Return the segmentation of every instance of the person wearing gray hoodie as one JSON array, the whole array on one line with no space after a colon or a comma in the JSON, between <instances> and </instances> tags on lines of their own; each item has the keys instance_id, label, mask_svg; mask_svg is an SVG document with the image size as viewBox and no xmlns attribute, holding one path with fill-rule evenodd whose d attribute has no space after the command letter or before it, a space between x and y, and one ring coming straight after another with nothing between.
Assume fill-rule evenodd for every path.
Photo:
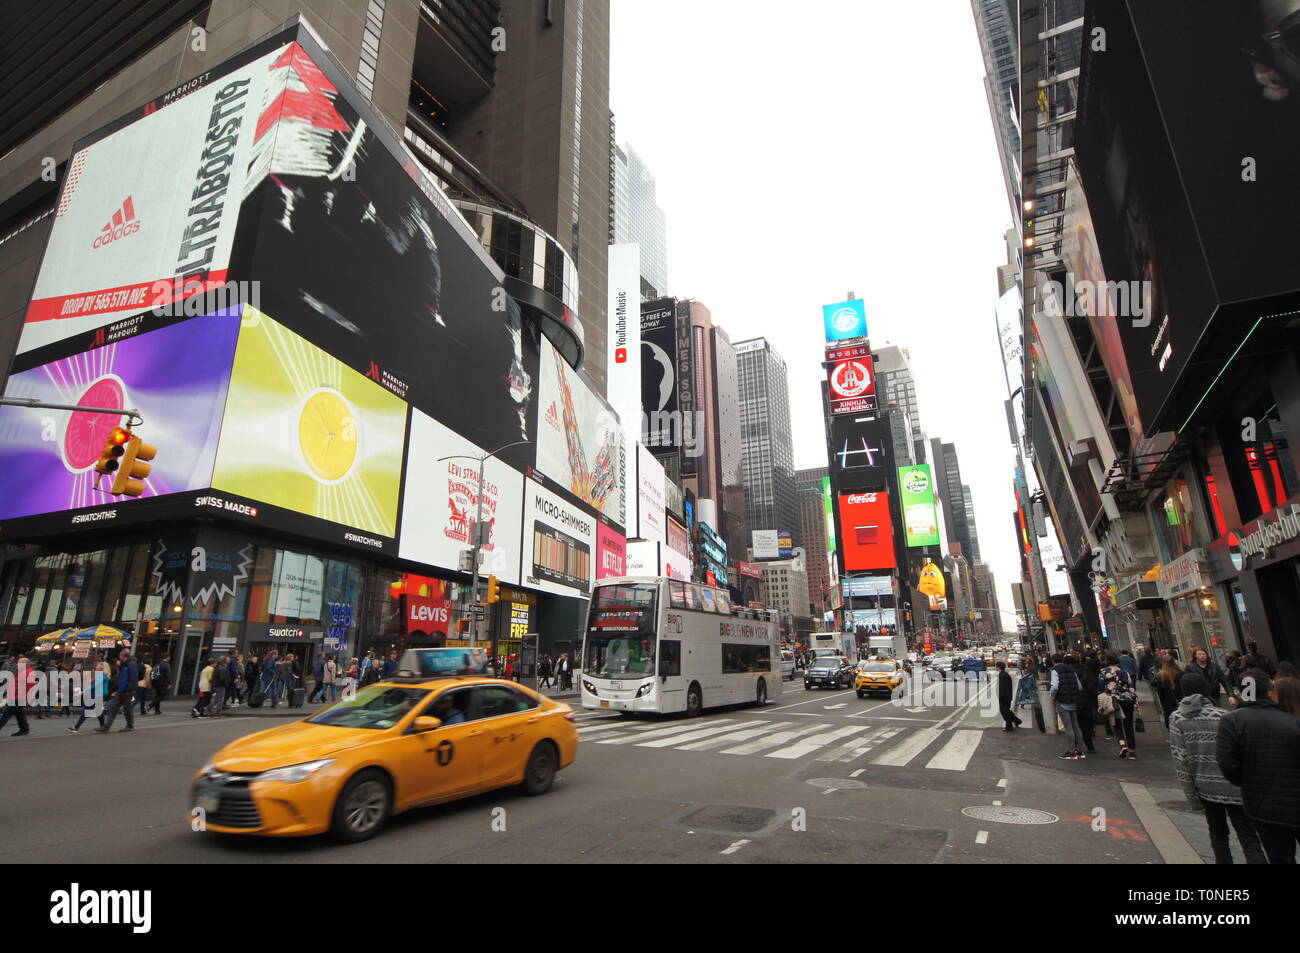
<instances>
[{"instance_id":1,"label":"person wearing gray hoodie","mask_svg":"<svg viewBox=\"0 0 1300 953\"><path fill-rule=\"evenodd\" d=\"M1179 680L1184 696L1169 720L1169 741L1177 775L1189 802L1194 809L1205 814L1216 864L1233 864L1229 838L1229 820L1235 830L1248 864L1268 864L1256 827L1244 811L1241 789L1225 778L1216 761L1217 737L1220 719L1228 713L1210 702L1211 686L1202 675L1189 671Z\"/></svg>"}]
</instances>

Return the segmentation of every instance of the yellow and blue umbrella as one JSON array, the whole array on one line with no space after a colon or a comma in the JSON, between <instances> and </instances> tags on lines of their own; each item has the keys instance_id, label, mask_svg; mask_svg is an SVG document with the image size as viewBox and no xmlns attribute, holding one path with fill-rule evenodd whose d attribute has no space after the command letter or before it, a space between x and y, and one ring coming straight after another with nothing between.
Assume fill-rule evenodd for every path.
<instances>
[{"instance_id":1,"label":"yellow and blue umbrella","mask_svg":"<svg viewBox=\"0 0 1300 953\"><path fill-rule=\"evenodd\" d=\"M76 630L74 626L70 626L39 636L36 640L36 645L55 644L64 642L69 639Z\"/></svg>"},{"instance_id":2,"label":"yellow and blue umbrella","mask_svg":"<svg viewBox=\"0 0 1300 953\"><path fill-rule=\"evenodd\" d=\"M77 640L93 640L97 647L110 648L125 640L129 642L132 638L132 634L112 626L102 624L98 624L75 631L72 637Z\"/></svg>"}]
</instances>

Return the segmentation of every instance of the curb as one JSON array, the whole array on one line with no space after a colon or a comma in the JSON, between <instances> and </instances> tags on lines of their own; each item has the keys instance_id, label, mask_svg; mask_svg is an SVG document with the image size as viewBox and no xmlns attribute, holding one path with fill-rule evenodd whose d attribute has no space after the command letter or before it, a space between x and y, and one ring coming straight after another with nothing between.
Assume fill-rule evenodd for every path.
<instances>
[{"instance_id":1,"label":"curb","mask_svg":"<svg viewBox=\"0 0 1300 953\"><path fill-rule=\"evenodd\" d=\"M1205 862L1155 800L1145 785L1133 782L1121 782L1120 787L1164 862L1168 864L1187 864L1204 865Z\"/></svg>"}]
</instances>

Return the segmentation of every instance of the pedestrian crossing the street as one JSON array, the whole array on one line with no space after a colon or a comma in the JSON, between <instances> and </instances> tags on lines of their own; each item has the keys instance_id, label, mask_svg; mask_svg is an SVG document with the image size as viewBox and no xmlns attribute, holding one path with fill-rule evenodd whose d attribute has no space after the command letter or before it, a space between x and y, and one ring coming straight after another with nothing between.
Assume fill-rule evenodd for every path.
<instances>
[{"instance_id":1,"label":"pedestrian crossing the street","mask_svg":"<svg viewBox=\"0 0 1300 953\"><path fill-rule=\"evenodd\" d=\"M845 763L866 759L864 763L889 767L922 767L929 770L966 771L985 733L979 728L944 727L930 724L913 727L895 725L883 726L826 721L808 722L790 719L721 718L681 722L639 721L597 711L577 715L581 743L667 749L692 752L707 752L736 757L761 757L776 760Z\"/></svg>"}]
</instances>

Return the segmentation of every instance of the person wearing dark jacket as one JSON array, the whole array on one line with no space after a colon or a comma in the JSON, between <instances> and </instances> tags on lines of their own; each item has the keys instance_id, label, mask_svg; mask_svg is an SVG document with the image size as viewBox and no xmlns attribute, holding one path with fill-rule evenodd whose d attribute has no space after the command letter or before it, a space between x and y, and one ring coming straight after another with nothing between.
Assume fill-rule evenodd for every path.
<instances>
[{"instance_id":1,"label":"person wearing dark jacket","mask_svg":"<svg viewBox=\"0 0 1300 953\"><path fill-rule=\"evenodd\" d=\"M1241 674L1250 669L1258 669L1263 671L1275 680L1277 670L1272 660L1266 655L1259 652L1257 640L1251 640L1248 644L1248 652L1238 660L1238 681Z\"/></svg>"},{"instance_id":2,"label":"person wearing dark jacket","mask_svg":"<svg viewBox=\"0 0 1300 953\"><path fill-rule=\"evenodd\" d=\"M1063 656L1059 654L1052 657L1053 665L1051 672L1051 694L1056 703L1056 708L1065 729L1068 750L1059 757L1064 760L1078 760L1085 757L1083 739L1079 723L1080 706L1084 699L1084 692L1082 678L1073 662L1073 656Z\"/></svg>"},{"instance_id":3,"label":"person wearing dark jacket","mask_svg":"<svg viewBox=\"0 0 1300 953\"><path fill-rule=\"evenodd\" d=\"M1101 666L1096 650L1090 648L1085 652L1085 656L1079 668L1084 688L1084 698L1079 711L1080 728L1086 749L1089 753L1096 753L1094 741L1096 717L1096 699L1099 689L1098 685Z\"/></svg>"},{"instance_id":4,"label":"person wearing dark jacket","mask_svg":"<svg viewBox=\"0 0 1300 953\"><path fill-rule=\"evenodd\" d=\"M1012 711L1013 691L1012 679L1006 669L1006 661L998 661L996 665L998 672L998 696L1001 714L1005 724L1004 731L1011 732L1022 724L1022 720Z\"/></svg>"},{"instance_id":5,"label":"person wearing dark jacket","mask_svg":"<svg viewBox=\"0 0 1300 953\"><path fill-rule=\"evenodd\" d=\"M1295 864L1296 846L1300 841L1300 719L1280 708L1272 681L1264 671L1252 668L1243 674L1243 683L1253 679L1253 700L1241 702L1238 707L1221 718L1217 734L1216 761L1226 781L1240 787L1244 811L1254 824L1270 864Z\"/></svg>"},{"instance_id":6,"label":"person wearing dark jacket","mask_svg":"<svg viewBox=\"0 0 1300 953\"><path fill-rule=\"evenodd\" d=\"M1209 684L1211 693L1210 700L1216 706L1220 705L1221 692L1227 690L1230 694L1232 687L1226 674L1220 669L1215 661L1205 649L1197 648L1192 651L1190 660L1185 671L1197 673L1204 677Z\"/></svg>"},{"instance_id":7,"label":"person wearing dark jacket","mask_svg":"<svg viewBox=\"0 0 1300 953\"><path fill-rule=\"evenodd\" d=\"M113 693L112 708L104 725L94 730L101 733L109 731L118 714L124 714L127 723L120 731L134 731L134 706L137 685L142 676L142 668L130 655L125 649L120 653L118 666L111 681L111 689Z\"/></svg>"},{"instance_id":8,"label":"person wearing dark jacket","mask_svg":"<svg viewBox=\"0 0 1300 953\"><path fill-rule=\"evenodd\" d=\"M161 715L161 704L167 697L172 681L172 673L170 655L164 655L156 665L153 674L154 697L152 707L153 714Z\"/></svg>"}]
</instances>

